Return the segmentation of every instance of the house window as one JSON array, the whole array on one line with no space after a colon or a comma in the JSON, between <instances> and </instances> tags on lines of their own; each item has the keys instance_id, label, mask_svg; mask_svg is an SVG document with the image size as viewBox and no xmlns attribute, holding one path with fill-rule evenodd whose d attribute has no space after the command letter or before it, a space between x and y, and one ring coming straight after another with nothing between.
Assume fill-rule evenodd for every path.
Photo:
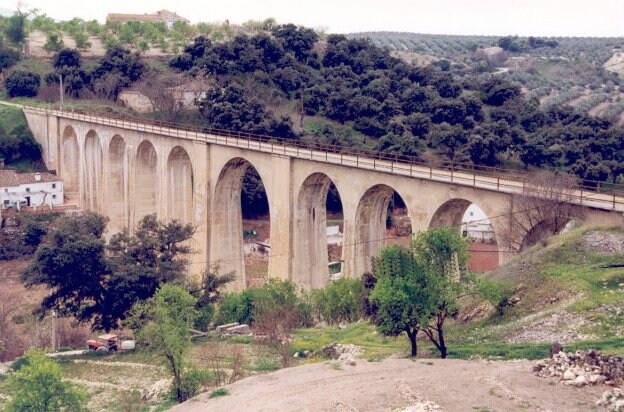
<instances>
[{"instance_id":1,"label":"house window","mask_svg":"<svg viewBox=\"0 0 624 412\"><path fill-rule=\"evenodd\" d=\"M5 188L4 191L6 193L8 193L8 188Z\"/></svg>"},{"instance_id":2,"label":"house window","mask_svg":"<svg viewBox=\"0 0 624 412\"><path fill-rule=\"evenodd\" d=\"M56 189L56 183L52 183L52 189Z\"/></svg>"},{"instance_id":3,"label":"house window","mask_svg":"<svg viewBox=\"0 0 624 412\"><path fill-rule=\"evenodd\" d=\"M26 192L30 192L30 188L26 188L26 190L25 188Z\"/></svg>"},{"instance_id":4,"label":"house window","mask_svg":"<svg viewBox=\"0 0 624 412\"><path fill-rule=\"evenodd\" d=\"M52 199L56 199L56 195L54 193L52 196Z\"/></svg>"},{"instance_id":5,"label":"house window","mask_svg":"<svg viewBox=\"0 0 624 412\"><path fill-rule=\"evenodd\" d=\"M474 212L470 212L470 215L471 217L474 216Z\"/></svg>"},{"instance_id":6,"label":"house window","mask_svg":"<svg viewBox=\"0 0 624 412\"><path fill-rule=\"evenodd\" d=\"M9 205L9 200L4 200L4 205L7 206Z\"/></svg>"}]
</instances>

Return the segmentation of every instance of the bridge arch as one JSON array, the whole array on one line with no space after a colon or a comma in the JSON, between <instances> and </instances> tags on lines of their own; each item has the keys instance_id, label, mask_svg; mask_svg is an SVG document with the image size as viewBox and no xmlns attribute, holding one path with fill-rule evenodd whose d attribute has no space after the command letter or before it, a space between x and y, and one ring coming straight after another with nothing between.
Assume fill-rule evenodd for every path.
<instances>
[{"instance_id":1,"label":"bridge arch","mask_svg":"<svg viewBox=\"0 0 624 412\"><path fill-rule=\"evenodd\" d=\"M63 132L62 138L61 165L61 176L64 182L64 192L68 200L75 201L79 200L80 186L80 152L77 135L75 129L70 126L66 126Z\"/></svg>"},{"instance_id":2,"label":"bridge arch","mask_svg":"<svg viewBox=\"0 0 624 412\"><path fill-rule=\"evenodd\" d=\"M103 204L102 193L102 184L103 166L102 149L100 139L95 130L90 130L85 137L84 150L84 155L85 159L84 163L85 171L84 177L85 181L84 188L84 199L83 208L92 211L100 211Z\"/></svg>"},{"instance_id":3,"label":"bridge arch","mask_svg":"<svg viewBox=\"0 0 624 412\"><path fill-rule=\"evenodd\" d=\"M234 290L241 290L247 287L247 278L245 268L245 260L243 230L243 218L241 192L243 188L243 180L249 169L254 169L260 178L264 180L258 169L249 161L240 157L236 157L229 160L222 168L216 181L212 205L211 246L211 263L218 265L222 273L235 272L236 278L230 287Z\"/></svg>"},{"instance_id":4,"label":"bridge arch","mask_svg":"<svg viewBox=\"0 0 624 412\"><path fill-rule=\"evenodd\" d=\"M305 178L298 192L295 208L294 252L292 280L303 287L320 288L327 284L329 278L328 263L329 265L327 230L327 207L328 195L333 182L326 174L317 172L311 174ZM339 191L337 200L340 201Z\"/></svg>"},{"instance_id":5,"label":"bridge arch","mask_svg":"<svg viewBox=\"0 0 624 412\"><path fill-rule=\"evenodd\" d=\"M496 230L500 216L496 216L496 212L487 207L487 203L469 200L463 197L448 200L437 208L430 221L429 228L457 227L470 240L468 247L469 254L468 267L472 270L478 272L486 272L499 265L502 259L504 259L503 252L504 247L500 247L499 234ZM471 218L467 215L468 210L478 210L484 216Z\"/></svg>"},{"instance_id":6,"label":"bridge arch","mask_svg":"<svg viewBox=\"0 0 624 412\"><path fill-rule=\"evenodd\" d=\"M109 144L108 155L108 160L109 164L108 171L108 182L107 203L106 208L110 221L111 232L116 233L129 226L128 217L129 179L129 165L128 148L126 142L123 137L117 134L113 136Z\"/></svg>"},{"instance_id":7,"label":"bridge arch","mask_svg":"<svg viewBox=\"0 0 624 412\"><path fill-rule=\"evenodd\" d=\"M158 158L156 150L153 144L148 140L143 140L139 145L137 149L135 174L133 194L134 200L134 224L138 223L144 216L158 213L159 178L158 171Z\"/></svg>"},{"instance_id":8,"label":"bridge arch","mask_svg":"<svg viewBox=\"0 0 624 412\"><path fill-rule=\"evenodd\" d=\"M166 205L167 216L167 220L171 220L176 219L183 223L193 223L193 189L194 179L192 162L186 150L180 146L176 146L170 151L167 162L167 201Z\"/></svg>"},{"instance_id":9,"label":"bridge arch","mask_svg":"<svg viewBox=\"0 0 624 412\"><path fill-rule=\"evenodd\" d=\"M353 275L358 277L372 270L372 258L377 256L379 252L387 243L388 238L387 231L388 211L392 198L396 194L403 199L395 189L385 184L378 184L369 188L360 199L359 204L356 211L354 253L355 258Z\"/></svg>"}]
</instances>

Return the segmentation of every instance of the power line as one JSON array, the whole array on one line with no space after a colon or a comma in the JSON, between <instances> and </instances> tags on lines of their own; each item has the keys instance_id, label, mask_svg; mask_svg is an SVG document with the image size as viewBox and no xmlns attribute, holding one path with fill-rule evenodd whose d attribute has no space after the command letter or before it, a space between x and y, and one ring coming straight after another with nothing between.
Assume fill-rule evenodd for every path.
<instances>
[{"instance_id":1,"label":"power line","mask_svg":"<svg viewBox=\"0 0 624 412\"><path fill-rule=\"evenodd\" d=\"M529 212L529 211L557 204L562 202L562 200L557 200L543 204L523 209L489 217L472 221L473 222L479 222L504 217L509 217L516 214ZM343 244L342 247L353 246L387 241L397 239L396 237L384 237L381 238ZM193 261L192 263L199 264L203 263L212 264L226 263L244 261L248 258L246 257L221 260L197 261ZM517 253L517 251L512 249L504 250L506 249L497 249L496 252L503 253ZM286 256L288 254L283 253L279 254L261 256L264 258L270 258ZM433 229L452 228L456 228L456 225L449 225L436 227ZM495 252L493 251L470 251L478 253Z\"/></svg>"}]
</instances>

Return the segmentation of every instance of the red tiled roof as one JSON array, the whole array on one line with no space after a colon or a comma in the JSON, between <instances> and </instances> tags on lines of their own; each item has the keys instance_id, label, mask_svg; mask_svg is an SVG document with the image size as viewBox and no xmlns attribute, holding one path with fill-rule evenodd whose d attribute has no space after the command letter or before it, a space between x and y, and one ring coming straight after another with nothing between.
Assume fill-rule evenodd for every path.
<instances>
[{"instance_id":1,"label":"red tiled roof","mask_svg":"<svg viewBox=\"0 0 624 412\"><path fill-rule=\"evenodd\" d=\"M15 170L5 169L0 171L0 187L14 187L23 184L27 184L57 182L63 181L57 176L47 172L41 173L17 173ZM39 180L37 180L36 175L40 175Z\"/></svg>"},{"instance_id":2,"label":"red tiled roof","mask_svg":"<svg viewBox=\"0 0 624 412\"><path fill-rule=\"evenodd\" d=\"M177 13L166 10L163 9L155 13L149 14L131 14L115 13L111 13L107 15L107 21L118 21L122 22L135 21L150 21L154 22L163 21L178 21L189 22L189 20L181 16L177 15Z\"/></svg>"},{"instance_id":3,"label":"red tiled roof","mask_svg":"<svg viewBox=\"0 0 624 412\"><path fill-rule=\"evenodd\" d=\"M11 187L18 186L19 184L17 179L15 175L16 175L15 171L11 170L0 170L0 187Z\"/></svg>"}]
</instances>

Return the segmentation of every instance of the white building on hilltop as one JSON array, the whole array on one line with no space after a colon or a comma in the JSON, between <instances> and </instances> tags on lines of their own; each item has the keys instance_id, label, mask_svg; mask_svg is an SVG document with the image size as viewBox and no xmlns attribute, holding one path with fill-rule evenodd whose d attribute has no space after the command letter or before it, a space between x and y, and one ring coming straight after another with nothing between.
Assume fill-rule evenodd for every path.
<instances>
[{"instance_id":1,"label":"white building on hilltop","mask_svg":"<svg viewBox=\"0 0 624 412\"><path fill-rule=\"evenodd\" d=\"M46 206L51 207L63 205L64 200L63 181L57 176L50 173L18 173L17 171L9 169L0 169L0 206L2 209L13 208L19 210L23 207L35 207Z\"/></svg>"},{"instance_id":2,"label":"white building on hilltop","mask_svg":"<svg viewBox=\"0 0 624 412\"><path fill-rule=\"evenodd\" d=\"M476 204L471 204L467 209L462 219L462 231L464 235L475 240L487 242L495 241L494 230L490 220L484 212Z\"/></svg>"}]
</instances>

